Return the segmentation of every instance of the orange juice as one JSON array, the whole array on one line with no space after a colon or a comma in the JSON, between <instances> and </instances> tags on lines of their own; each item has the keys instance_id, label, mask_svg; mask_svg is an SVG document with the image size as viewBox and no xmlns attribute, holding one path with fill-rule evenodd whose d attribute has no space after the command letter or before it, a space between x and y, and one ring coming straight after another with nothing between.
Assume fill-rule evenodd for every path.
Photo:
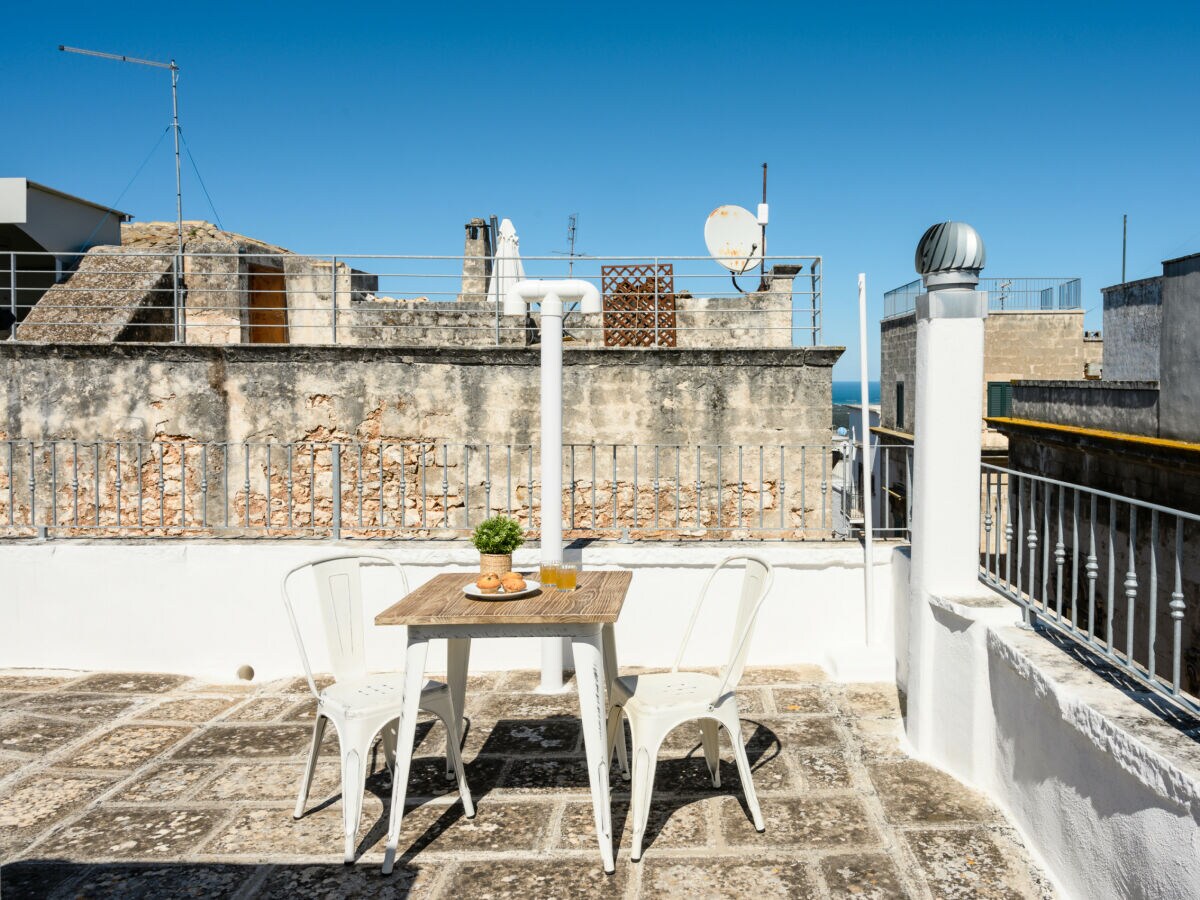
<instances>
[{"instance_id":1,"label":"orange juice","mask_svg":"<svg viewBox=\"0 0 1200 900\"><path fill-rule=\"evenodd\" d=\"M539 580L543 589L550 588L557 588L559 579L559 566L556 564L542 563L539 572Z\"/></svg>"},{"instance_id":2,"label":"orange juice","mask_svg":"<svg viewBox=\"0 0 1200 900\"><path fill-rule=\"evenodd\" d=\"M558 585L560 589L567 590L575 590L578 586L578 582L579 566L572 564L565 564L559 567L558 574Z\"/></svg>"}]
</instances>

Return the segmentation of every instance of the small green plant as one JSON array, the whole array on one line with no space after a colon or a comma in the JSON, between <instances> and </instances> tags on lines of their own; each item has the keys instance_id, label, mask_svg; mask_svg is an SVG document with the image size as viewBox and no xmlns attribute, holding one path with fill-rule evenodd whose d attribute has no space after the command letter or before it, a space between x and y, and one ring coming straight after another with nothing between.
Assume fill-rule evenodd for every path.
<instances>
[{"instance_id":1,"label":"small green plant","mask_svg":"<svg viewBox=\"0 0 1200 900\"><path fill-rule=\"evenodd\" d=\"M472 543L481 554L507 554L512 552L524 543L523 530L516 520L504 516L498 515L479 523L472 536Z\"/></svg>"}]
</instances>

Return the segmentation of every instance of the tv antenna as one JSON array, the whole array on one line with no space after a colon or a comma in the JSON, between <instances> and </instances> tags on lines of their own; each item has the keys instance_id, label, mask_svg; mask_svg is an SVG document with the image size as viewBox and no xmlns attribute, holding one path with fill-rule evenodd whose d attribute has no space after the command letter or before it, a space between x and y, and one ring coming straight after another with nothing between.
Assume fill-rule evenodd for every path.
<instances>
[{"instance_id":1,"label":"tv antenna","mask_svg":"<svg viewBox=\"0 0 1200 900\"><path fill-rule=\"evenodd\" d=\"M180 143L180 132L177 85L180 69L174 59L167 62L149 60L85 49L59 45L59 51L169 70L171 78L172 106L172 124L174 142L177 224L177 233L178 259L176 263L177 268L181 266L184 250L182 222ZM177 277L173 279L175 287L175 307L178 327L179 304L178 287L178 272Z\"/></svg>"},{"instance_id":2,"label":"tv antenna","mask_svg":"<svg viewBox=\"0 0 1200 900\"><path fill-rule=\"evenodd\" d=\"M564 251L551 251L556 255L567 255L569 260L568 269L568 278L573 274L573 263L575 258L583 258L587 256L584 252L576 253L575 249L578 218L578 213L574 213L569 216L567 231L568 250Z\"/></svg>"}]
</instances>

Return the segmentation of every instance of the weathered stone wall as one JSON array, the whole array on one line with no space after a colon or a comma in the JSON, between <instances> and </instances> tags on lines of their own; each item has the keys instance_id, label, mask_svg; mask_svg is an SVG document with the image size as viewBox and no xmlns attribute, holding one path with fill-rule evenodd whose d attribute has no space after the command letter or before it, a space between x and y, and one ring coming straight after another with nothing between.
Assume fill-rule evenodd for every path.
<instances>
[{"instance_id":1,"label":"weathered stone wall","mask_svg":"<svg viewBox=\"0 0 1200 900\"><path fill-rule=\"evenodd\" d=\"M1162 277L1154 277L1103 288L1103 331L1109 350L1104 368L1103 379L1115 381L1158 381L1159 375L1162 316Z\"/></svg>"},{"instance_id":2,"label":"weathered stone wall","mask_svg":"<svg viewBox=\"0 0 1200 900\"><path fill-rule=\"evenodd\" d=\"M100 510L102 522L137 525L133 500L141 483L147 521L161 514L171 528L208 522L269 529L329 528L333 507L331 442L352 444L341 453L343 523L351 530L464 528L487 512L512 510L525 524L536 524L541 499L529 491L538 431L538 351L534 349L388 349L270 346L5 346L0 349L5 436L28 440L110 440L175 442L162 462L149 449L140 464L129 447L119 460L111 448L85 454L80 473L64 462L55 507L73 512L81 499L85 524ZM756 527L761 509L763 528L820 530L832 517L827 451L830 443L831 369L842 348L761 351L567 350L564 378L564 439L576 445L574 483L564 499L581 529L590 527L594 507L597 526L685 532ZM286 460L278 448L272 464L261 447L226 449L223 442L307 442ZM74 453L74 444L54 450L39 443L31 461L46 492L51 453ZM593 477L591 444L623 445L615 478L610 447L597 447ZM18 485L26 482L30 465L21 456L13 473ZM125 506L114 513L119 483L126 485ZM698 445L702 459L697 493L694 454ZM36 503L45 514L48 497L24 499ZM68 468L83 487L67 485ZM99 470L104 490L91 487ZM635 464L630 444L642 445ZM494 445L488 470L486 444ZM511 469L506 446L515 447Z\"/></svg>"},{"instance_id":3,"label":"weathered stone wall","mask_svg":"<svg viewBox=\"0 0 1200 900\"><path fill-rule=\"evenodd\" d=\"M881 336L881 414L880 423L882 427L912 433L915 416L916 325L915 313L883 319L880 324ZM897 408L897 384L903 385L903 411Z\"/></svg>"},{"instance_id":4,"label":"weathered stone wall","mask_svg":"<svg viewBox=\"0 0 1200 900\"><path fill-rule=\"evenodd\" d=\"M1156 437L1159 436L1159 391L1157 382L1113 382L1106 379L1087 381L1018 381L1013 384L1012 418Z\"/></svg>"},{"instance_id":5,"label":"weathered stone wall","mask_svg":"<svg viewBox=\"0 0 1200 900\"><path fill-rule=\"evenodd\" d=\"M1188 441L1200 441L1200 368L1197 364L1197 349L1200 345L1200 253L1163 263L1161 359L1160 364L1160 432L1162 437Z\"/></svg>"}]
</instances>

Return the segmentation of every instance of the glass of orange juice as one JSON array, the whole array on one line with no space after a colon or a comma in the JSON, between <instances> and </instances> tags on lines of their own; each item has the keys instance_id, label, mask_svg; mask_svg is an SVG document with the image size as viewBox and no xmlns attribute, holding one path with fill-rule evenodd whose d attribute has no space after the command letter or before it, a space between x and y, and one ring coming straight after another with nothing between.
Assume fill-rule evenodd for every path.
<instances>
[{"instance_id":1,"label":"glass of orange juice","mask_svg":"<svg viewBox=\"0 0 1200 900\"><path fill-rule=\"evenodd\" d=\"M578 563L564 563L559 566L558 575L558 587L564 590L575 590L578 586L578 579L580 567Z\"/></svg>"},{"instance_id":2,"label":"glass of orange juice","mask_svg":"<svg viewBox=\"0 0 1200 900\"><path fill-rule=\"evenodd\" d=\"M560 568L559 564L555 563L542 562L539 571L539 580L543 589L553 589L558 587L560 572Z\"/></svg>"}]
</instances>

